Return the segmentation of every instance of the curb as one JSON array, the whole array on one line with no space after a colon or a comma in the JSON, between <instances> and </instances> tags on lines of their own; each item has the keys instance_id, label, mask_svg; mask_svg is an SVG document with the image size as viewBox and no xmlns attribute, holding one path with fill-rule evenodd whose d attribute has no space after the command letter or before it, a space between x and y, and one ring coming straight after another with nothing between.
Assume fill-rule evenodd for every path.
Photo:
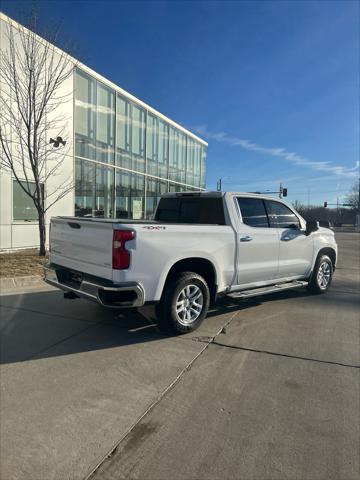
<instances>
[{"instance_id":1,"label":"curb","mask_svg":"<svg viewBox=\"0 0 360 480\"><path fill-rule=\"evenodd\" d=\"M43 276L39 275L33 275L31 276L10 277L0 278L0 290L10 290L14 288L44 285Z\"/></svg>"}]
</instances>

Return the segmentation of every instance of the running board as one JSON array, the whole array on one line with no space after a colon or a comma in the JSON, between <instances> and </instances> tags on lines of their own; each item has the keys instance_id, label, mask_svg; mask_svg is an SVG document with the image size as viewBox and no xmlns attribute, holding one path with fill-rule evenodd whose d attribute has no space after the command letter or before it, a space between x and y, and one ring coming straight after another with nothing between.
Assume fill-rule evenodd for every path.
<instances>
[{"instance_id":1,"label":"running board","mask_svg":"<svg viewBox=\"0 0 360 480\"><path fill-rule=\"evenodd\" d=\"M242 298L248 298L261 295L278 292L290 289L299 288L304 287L308 285L308 281L292 281L294 282L283 283L274 285L267 287L263 287L247 290L239 291L226 294L229 297L237 299Z\"/></svg>"}]
</instances>

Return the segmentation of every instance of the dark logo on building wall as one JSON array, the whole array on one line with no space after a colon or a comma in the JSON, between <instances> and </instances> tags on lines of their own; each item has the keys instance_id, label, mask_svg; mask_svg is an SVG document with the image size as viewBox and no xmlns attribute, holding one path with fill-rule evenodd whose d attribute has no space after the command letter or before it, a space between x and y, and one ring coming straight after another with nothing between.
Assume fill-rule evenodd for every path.
<instances>
[{"instance_id":1,"label":"dark logo on building wall","mask_svg":"<svg viewBox=\"0 0 360 480\"><path fill-rule=\"evenodd\" d=\"M56 139L50 138L50 144L53 144L53 147L56 148L60 146L60 144L64 146L66 145L66 141L61 138L63 137L58 136Z\"/></svg>"}]
</instances>

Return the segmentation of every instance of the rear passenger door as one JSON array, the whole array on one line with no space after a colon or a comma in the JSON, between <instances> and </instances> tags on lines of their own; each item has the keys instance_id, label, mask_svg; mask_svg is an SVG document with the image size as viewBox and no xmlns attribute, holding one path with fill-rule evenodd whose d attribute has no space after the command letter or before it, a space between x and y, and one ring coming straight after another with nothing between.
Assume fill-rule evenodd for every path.
<instances>
[{"instance_id":1,"label":"rear passenger door","mask_svg":"<svg viewBox=\"0 0 360 480\"><path fill-rule=\"evenodd\" d=\"M279 236L279 274L281 278L297 278L306 277L310 271L313 254L313 235L306 236L304 231L301 229L301 225L298 218L292 210L282 203L274 200L265 200L265 204L269 220L270 230L277 231Z\"/></svg>"},{"instance_id":2,"label":"rear passenger door","mask_svg":"<svg viewBox=\"0 0 360 480\"><path fill-rule=\"evenodd\" d=\"M241 217L241 220L237 236L238 248L237 263L238 285L245 285L250 288L259 284L268 284L279 277L279 235L277 229L270 229L263 199L251 197L242 197L238 196L237 201Z\"/></svg>"}]
</instances>

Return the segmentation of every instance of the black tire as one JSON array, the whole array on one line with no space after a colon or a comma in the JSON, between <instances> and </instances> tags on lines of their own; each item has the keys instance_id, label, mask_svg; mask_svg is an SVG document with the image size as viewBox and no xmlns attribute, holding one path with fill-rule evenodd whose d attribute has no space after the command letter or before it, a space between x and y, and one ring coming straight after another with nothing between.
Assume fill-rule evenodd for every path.
<instances>
[{"instance_id":1,"label":"black tire","mask_svg":"<svg viewBox=\"0 0 360 480\"><path fill-rule=\"evenodd\" d=\"M308 289L311 293L321 294L325 293L329 288L331 284L333 273L333 265L331 259L326 255L319 255L316 261L314 269L311 278L309 282Z\"/></svg>"},{"instance_id":2,"label":"black tire","mask_svg":"<svg viewBox=\"0 0 360 480\"><path fill-rule=\"evenodd\" d=\"M204 318L206 317L210 301L210 295L209 288L204 278L196 273L192 272L182 272L166 283L161 300L156 306L156 313L162 330L177 334L183 334L194 330L199 327ZM188 296L182 293L188 288ZM182 310L177 313L177 302L178 308ZM189 317L194 316L193 320ZM182 301L183 303L179 306Z\"/></svg>"}]
</instances>

